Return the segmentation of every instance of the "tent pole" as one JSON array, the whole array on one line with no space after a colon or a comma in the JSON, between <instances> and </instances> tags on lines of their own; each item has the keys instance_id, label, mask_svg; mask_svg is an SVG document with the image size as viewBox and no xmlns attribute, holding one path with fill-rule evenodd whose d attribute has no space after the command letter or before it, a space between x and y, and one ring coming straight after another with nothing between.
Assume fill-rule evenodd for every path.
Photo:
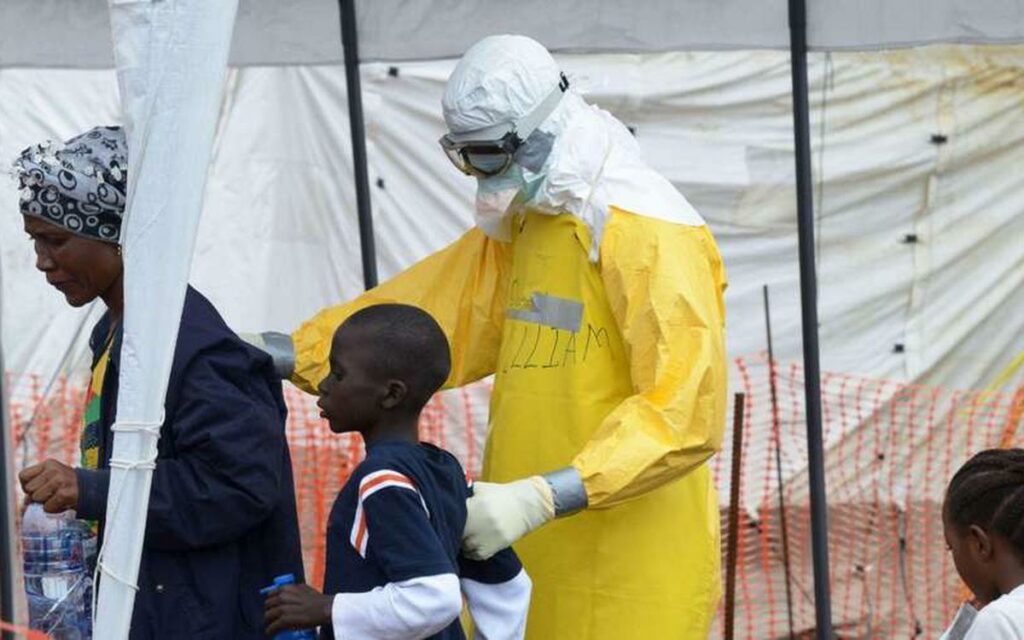
<instances>
[{"instance_id":1,"label":"tent pole","mask_svg":"<svg viewBox=\"0 0 1024 640\"><path fill-rule=\"evenodd\" d=\"M14 590L18 588L14 583L14 564L16 560L14 553L14 506L11 500L14 496L14 444L13 433L7 418L7 388L5 384L6 371L3 367L3 347L0 345L0 622L14 623ZM0 635L4 640L15 637L11 633L4 631Z\"/></svg>"},{"instance_id":2,"label":"tent pole","mask_svg":"<svg viewBox=\"0 0 1024 640\"><path fill-rule=\"evenodd\" d=\"M745 397L745 393L736 393L734 397L732 456L730 495L728 518L728 527L724 627L724 640L735 640L735 606L736 578L738 567L739 520L743 438Z\"/></svg>"},{"instance_id":3,"label":"tent pole","mask_svg":"<svg viewBox=\"0 0 1024 640\"><path fill-rule=\"evenodd\" d=\"M355 14L355 0L339 0L340 7L342 40L346 78L346 82L352 145L353 159L364 285L366 289L375 287L378 281L367 163L365 130L359 69L359 60L356 19Z\"/></svg>"},{"instance_id":4,"label":"tent pole","mask_svg":"<svg viewBox=\"0 0 1024 640\"><path fill-rule=\"evenodd\" d=\"M772 435L775 457L781 538L781 546L786 592L787 617L789 626L789 640L795 640L795 626L793 613L791 567L789 555L789 544L787 520L785 505L781 450L782 445L781 430L777 392L777 380L776 365L774 357L768 285L764 284L763 291L768 357L768 367L772 420Z\"/></svg>"},{"instance_id":5,"label":"tent pole","mask_svg":"<svg viewBox=\"0 0 1024 640\"><path fill-rule=\"evenodd\" d=\"M13 538L14 532L13 505L14 491L9 482L11 478L13 464L12 448L8 449L10 432L7 423L7 408L4 384L3 383L2 354L0 354L0 461L3 465L0 471L0 620L14 623L15 615L14 594L16 587L15 583L14 550ZM3 632L0 637L13 638L8 632Z\"/></svg>"},{"instance_id":6,"label":"tent pole","mask_svg":"<svg viewBox=\"0 0 1024 640\"><path fill-rule=\"evenodd\" d=\"M16 587L15 582L14 512L14 487L10 485L13 477L13 445L12 432L8 423L8 411L3 360L2 346L0 346L0 621L15 622L15 610L14 595ZM8 632L0 634L5 640L14 636Z\"/></svg>"},{"instance_id":7,"label":"tent pole","mask_svg":"<svg viewBox=\"0 0 1024 640\"><path fill-rule=\"evenodd\" d=\"M788 0L791 54L792 90L795 144L799 253L806 408L814 585L816 618L816 639L833 640L830 603L827 519L821 408L815 257L809 113L805 0Z\"/></svg>"}]
</instances>

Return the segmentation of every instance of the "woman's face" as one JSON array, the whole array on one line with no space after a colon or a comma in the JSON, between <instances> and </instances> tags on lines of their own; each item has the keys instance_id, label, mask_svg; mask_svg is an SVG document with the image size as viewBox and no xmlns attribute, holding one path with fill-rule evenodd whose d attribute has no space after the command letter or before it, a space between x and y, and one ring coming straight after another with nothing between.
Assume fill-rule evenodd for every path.
<instances>
[{"instance_id":1,"label":"woman's face","mask_svg":"<svg viewBox=\"0 0 1024 640\"><path fill-rule=\"evenodd\" d=\"M24 229L33 242L36 255L36 267L45 275L47 282L61 292L72 307L80 307L107 293L121 278L123 271L122 262L116 245L75 235L62 227L31 216L24 216Z\"/></svg>"},{"instance_id":2,"label":"woman's face","mask_svg":"<svg viewBox=\"0 0 1024 640\"><path fill-rule=\"evenodd\" d=\"M943 526L947 547L952 555L955 568L966 585L980 602L985 604L999 597L1000 593L994 577L995 573L993 563L994 551L990 537L979 527L974 525L965 528L951 521L943 508Z\"/></svg>"}]
</instances>

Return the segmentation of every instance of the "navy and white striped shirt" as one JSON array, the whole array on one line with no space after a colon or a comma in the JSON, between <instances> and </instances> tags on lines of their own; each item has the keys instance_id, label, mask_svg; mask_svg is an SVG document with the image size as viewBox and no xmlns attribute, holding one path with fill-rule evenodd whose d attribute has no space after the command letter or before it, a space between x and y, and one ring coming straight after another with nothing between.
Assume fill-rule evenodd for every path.
<instances>
[{"instance_id":1,"label":"navy and white striped shirt","mask_svg":"<svg viewBox=\"0 0 1024 640\"><path fill-rule=\"evenodd\" d=\"M466 500L471 494L464 470L453 455L432 445L385 440L369 446L366 459L358 466L336 499L328 521L324 594L367 592L377 587L421 577L452 573L485 584L499 584L514 579L523 567L512 550L506 549L484 562L463 558L459 550L466 519ZM464 634L457 619L444 630L430 638L441 640L464 640ZM334 638L332 631L325 625L322 638Z\"/></svg>"}]
</instances>

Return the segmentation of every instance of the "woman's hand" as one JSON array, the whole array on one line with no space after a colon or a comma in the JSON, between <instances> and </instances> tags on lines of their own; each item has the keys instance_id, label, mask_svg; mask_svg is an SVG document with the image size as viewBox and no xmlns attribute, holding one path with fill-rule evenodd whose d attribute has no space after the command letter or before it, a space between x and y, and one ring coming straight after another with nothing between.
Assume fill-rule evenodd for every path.
<instances>
[{"instance_id":1,"label":"woman's hand","mask_svg":"<svg viewBox=\"0 0 1024 640\"><path fill-rule=\"evenodd\" d=\"M71 509L77 509L79 492L77 476L73 468L52 459L48 459L43 462L26 468L19 473L19 482L29 502L42 503L45 511L49 513L58 513Z\"/></svg>"}]
</instances>

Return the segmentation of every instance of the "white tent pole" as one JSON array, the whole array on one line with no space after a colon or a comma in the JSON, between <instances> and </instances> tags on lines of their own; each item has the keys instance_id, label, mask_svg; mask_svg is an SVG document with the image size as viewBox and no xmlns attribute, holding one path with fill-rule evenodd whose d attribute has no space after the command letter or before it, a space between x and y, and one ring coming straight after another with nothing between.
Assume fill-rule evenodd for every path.
<instances>
[{"instance_id":1,"label":"white tent pole","mask_svg":"<svg viewBox=\"0 0 1024 640\"><path fill-rule=\"evenodd\" d=\"M119 375L119 390L110 463L111 475L98 569L99 578L94 637L109 640L128 638L145 533L148 502L168 381L172 363L202 203L202 196L219 112L237 0L110 0L110 16L129 156L127 211L122 229L125 299Z\"/></svg>"}]
</instances>

